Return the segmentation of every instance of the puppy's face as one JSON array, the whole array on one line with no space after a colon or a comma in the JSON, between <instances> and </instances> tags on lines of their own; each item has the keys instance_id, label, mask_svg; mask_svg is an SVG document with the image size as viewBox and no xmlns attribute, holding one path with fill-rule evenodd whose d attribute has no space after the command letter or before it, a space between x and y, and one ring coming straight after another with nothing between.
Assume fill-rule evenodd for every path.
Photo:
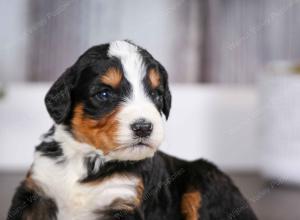
<instances>
[{"instance_id":1,"label":"puppy's face","mask_svg":"<svg viewBox=\"0 0 300 220\"><path fill-rule=\"evenodd\" d=\"M126 41L118 41L94 47L85 52L74 65L70 68L57 80L48 93L46 97L46 104L48 111L57 124L64 124L68 129L76 140L80 142L86 143L103 152L103 154L112 159L119 160L139 160L153 156L158 147L162 142L164 134L163 121L163 117L167 118L169 114L171 103L171 96L168 86L167 73L160 63L153 58L147 51L133 44Z\"/></svg>"}]
</instances>

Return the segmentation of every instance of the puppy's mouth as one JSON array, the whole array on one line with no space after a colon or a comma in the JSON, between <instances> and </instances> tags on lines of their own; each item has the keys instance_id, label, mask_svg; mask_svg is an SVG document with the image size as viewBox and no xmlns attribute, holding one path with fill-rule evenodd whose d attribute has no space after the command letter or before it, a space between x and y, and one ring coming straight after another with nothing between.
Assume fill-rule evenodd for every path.
<instances>
[{"instance_id":1,"label":"puppy's mouth","mask_svg":"<svg viewBox=\"0 0 300 220\"><path fill-rule=\"evenodd\" d=\"M143 141L138 141L140 142L133 143L129 145L126 145L118 147L112 151L117 151L128 150L132 149L130 150L136 149L136 150L144 148L148 148L153 149L155 148L149 144L148 143Z\"/></svg>"},{"instance_id":2,"label":"puppy's mouth","mask_svg":"<svg viewBox=\"0 0 300 220\"><path fill-rule=\"evenodd\" d=\"M152 146L147 143L143 142L138 142L137 144L133 144L132 146L129 146L135 148L145 147L150 148L154 148Z\"/></svg>"},{"instance_id":3,"label":"puppy's mouth","mask_svg":"<svg viewBox=\"0 0 300 220\"><path fill-rule=\"evenodd\" d=\"M146 158L150 158L154 156L154 155L157 150L157 146L156 148L155 142L153 142L149 139L132 139L125 142L121 142L113 149L107 153L107 157L109 160L128 161L135 161L142 160Z\"/></svg>"}]
</instances>

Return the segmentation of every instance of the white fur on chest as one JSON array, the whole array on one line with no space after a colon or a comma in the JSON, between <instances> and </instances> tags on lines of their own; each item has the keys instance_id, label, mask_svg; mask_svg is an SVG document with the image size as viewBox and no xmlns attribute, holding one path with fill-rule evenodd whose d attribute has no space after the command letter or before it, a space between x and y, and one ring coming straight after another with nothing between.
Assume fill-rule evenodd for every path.
<instances>
[{"instance_id":1,"label":"white fur on chest","mask_svg":"<svg viewBox=\"0 0 300 220\"><path fill-rule=\"evenodd\" d=\"M72 219L76 220L83 219L96 219L95 211L105 210L115 199L123 199L127 201L134 201L137 195L136 187L139 182L139 178L132 176L127 176L115 175L94 183L80 183L80 181L85 175L85 169L82 157L75 157L61 164L56 164L56 161L45 157L36 157L33 168L32 177L43 190L45 194L54 200L58 207L58 219Z\"/></svg>"},{"instance_id":2,"label":"white fur on chest","mask_svg":"<svg viewBox=\"0 0 300 220\"><path fill-rule=\"evenodd\" d=\"M127 202L136 201L137 194L137 186L140 180L137 177L128 175L124 176L116 174L97 182L87 183L81 183L80 180L84 179L87 175L87 168L85 164L85 160L89 154L103 154L87 144L77 142L66 132L62 126L56 125L56 129L54 135L43 140L47 142L56 141L60 144L63 151L63 157L55 159L43 156L38 152L35 153L35 159L31 171L32 175L31 177L47 196L54 200L58 208L57 219L62 220L69 219L73 220L90 219L99 219L99 213L96 217L96 212L106 210L109 205L116 199L123 199Z\"/></svg>"}]
</instances>

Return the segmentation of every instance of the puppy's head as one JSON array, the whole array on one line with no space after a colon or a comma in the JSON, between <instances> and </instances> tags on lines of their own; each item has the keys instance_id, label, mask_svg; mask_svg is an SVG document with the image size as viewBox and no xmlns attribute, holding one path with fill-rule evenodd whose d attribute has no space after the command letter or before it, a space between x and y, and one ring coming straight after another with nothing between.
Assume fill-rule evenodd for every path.
<instances>
[{"instance_id":1,"label":"puppy's head","mask_svg":"<svg viewBox=\"0 0 300 220\"><path fill-rule=\"evenodd\" d=\"M116 41L109 44L105 44L93 47L84 53L73 66L66 70L54 84L47 94L45 100L47 109L56 124L63 124L76 140L90 145L112 159L119 160L139 160L153 156L164 137L163 117L168 118L171 105L171 96L168 85L167 73L162 65L145 50L127 41Z\"/></svg>"}]
</instances>

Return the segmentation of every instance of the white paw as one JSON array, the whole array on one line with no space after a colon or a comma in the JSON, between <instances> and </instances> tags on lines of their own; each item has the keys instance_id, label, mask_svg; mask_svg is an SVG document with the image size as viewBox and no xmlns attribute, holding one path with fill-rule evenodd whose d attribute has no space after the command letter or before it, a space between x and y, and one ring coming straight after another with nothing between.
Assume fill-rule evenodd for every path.
<instances>
[{"instance_id":1,"label":"white paw","mask_svg":"<svg viewBox=\"0 0 300 220\"><path fill-rule=\"evenodd\" d=\"M100 153L94 152L90 152L86 157L85 162L88 170L88 174L94 174L98 172L105 163L106 161L104 156L99 154Z\"/></svg>"}]
</instances>

